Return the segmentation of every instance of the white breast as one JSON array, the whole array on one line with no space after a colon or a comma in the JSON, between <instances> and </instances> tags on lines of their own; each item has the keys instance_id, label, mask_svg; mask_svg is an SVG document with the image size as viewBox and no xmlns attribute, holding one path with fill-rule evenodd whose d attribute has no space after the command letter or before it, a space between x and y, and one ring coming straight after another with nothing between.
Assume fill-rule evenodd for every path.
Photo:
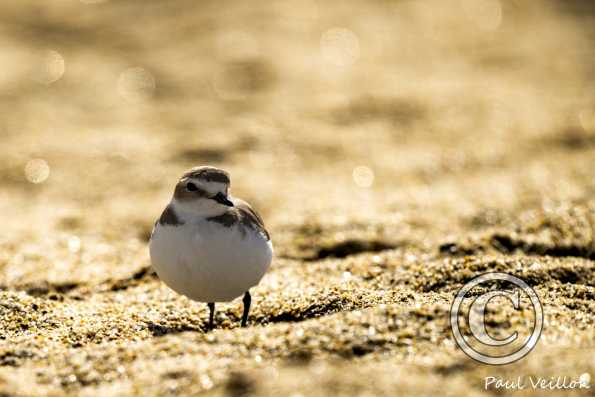
<instances>
[{"instance_id":1,"label":"white breast","mask_svg":"<svg viewBox=\"0 0 595 397\"><path fill-rule=\"evenodd\" d=\"M189 222L178 226L156 224L150 243L150 253L152 264L160 278L173 290L194 300L205 302L216 302L229 301L243 294L261 280L271 263L273 251L272 244L260 233L240 225L226 227L218 223L202 220L193 223Z\"/></svg>"}]
</instances>

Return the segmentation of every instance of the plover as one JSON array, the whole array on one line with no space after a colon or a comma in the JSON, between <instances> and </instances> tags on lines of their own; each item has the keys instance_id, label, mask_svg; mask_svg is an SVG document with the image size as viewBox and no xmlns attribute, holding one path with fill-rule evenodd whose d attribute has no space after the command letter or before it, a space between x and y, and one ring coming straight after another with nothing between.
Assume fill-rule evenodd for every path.
<instances>
[{"instance_id":1,"label":"plover","mask_svg":"<svg viewBox=\"0 0 595 397\"><path fill-rule=\"evenodd\" d=\"M240 325L246 326L251 302L250 288L258 284L269 267L272 259L273 249L270 237L260 216L244 201L229 195L230 178L226 171L210 166L199 166L185 173L177 183L171 200L155 224L150 241L150 255L153 266L158 275L171 289L193 300L208 303L209 313L209 328L213 327L216 302L227 302L243 294L243 313Z\"/></svg>"}]
</instances>

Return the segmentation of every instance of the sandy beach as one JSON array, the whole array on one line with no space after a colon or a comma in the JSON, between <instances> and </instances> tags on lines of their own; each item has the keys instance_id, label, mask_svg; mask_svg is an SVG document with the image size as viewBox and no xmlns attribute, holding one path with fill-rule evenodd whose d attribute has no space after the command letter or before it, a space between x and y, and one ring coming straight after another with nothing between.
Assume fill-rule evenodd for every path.
<instances>
[{"instance_id":1,"label":"sandy beach","mask_svg":"<svg viewBox=\"0 0 595 397\"><path fill-rule=\"evenodd\" d=\"M0 215L0 396L377 396L593 395L595 362L595 7L585 1L303 1L245 2L126 0L0 2ZM252 293L253 304L247 328L239 328L242 300L218 304L215 330L206 333L208 307L174 293L158 279L151 267L147 246L153 225L170 198L177 179L192 166L210 164L230 171L232 193L249 201L262 214L276 250L270 271ZM472 361L454 342L448 315L455 293L470 279L489 271L506 272L524 280L539 295L544 311L544 328L535 350L513 365L491 366ZM492 305L488 318L492 333L524 328L528 315L507 305ZM531 379L564 377L591 381L591 389L532 388ZM486 378L517 381L525 388L486 387Z\"/></svg>"}]
</instances>

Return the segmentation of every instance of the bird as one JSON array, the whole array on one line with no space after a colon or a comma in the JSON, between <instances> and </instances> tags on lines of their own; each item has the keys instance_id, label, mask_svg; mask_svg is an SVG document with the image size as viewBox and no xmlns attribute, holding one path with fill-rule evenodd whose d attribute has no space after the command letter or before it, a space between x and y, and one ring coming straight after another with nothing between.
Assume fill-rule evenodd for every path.
<instances>
[{"instance_id":1,"label":"bird","mask_svg":"<svg viewBox=\"0 0 595 397\"><path fill-rule=\"evenodd\" d=\"M252 299L249 290L260 282L272 262L273 248L271 238L260 215L245 201L230 195L230 176L228 172L212 166L197 166L184 173L175 186L173 196L154 225L149 244L151 263L159 278L172 290L195 301L207 303L209 311L208 329L214 329L215 303L231 301L243 294L243 310L241 326L246 327Z\"/></svg>"}]
</instances>

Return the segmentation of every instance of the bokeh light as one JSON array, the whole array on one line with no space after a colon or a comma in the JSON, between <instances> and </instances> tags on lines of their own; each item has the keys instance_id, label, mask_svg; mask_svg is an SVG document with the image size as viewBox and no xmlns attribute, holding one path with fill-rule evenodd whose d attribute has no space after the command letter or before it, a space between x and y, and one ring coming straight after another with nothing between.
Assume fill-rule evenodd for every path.
<instances>
[{"instance_id":1,"label":"bokeh light","mask_svg":"<svg viewBox=\"0 0 595 397\"><path fill-rule=\"evenodd\" d=\"M45 160L41 159L32 159L26 164L25 169L25 176L28 181L34 184L39 184L45 182L48 178L50 174L50 169L49 165Z\"/></svg>"},{"instance_id":2,"label":"bokeh light","mask_svg":"<svg viewBox=\"0 0 595 397\"><path fill-rule=\"evenodd\" d=\"M579 120L583 129L588 132L595 132L595 111L588 109L586 109L579 112Z\"/></svg>"},{"instance_id":3,"label":"bokeh light","mask_svg":"<svg viewBox=\"0 0 595 397\"><path fill-rule=\"evenodd\" d=\"M213 381L212 380L207 374L202 374L199 379L201 384L205 389L211 389L214 385Z\"/></svg>"},{"instance_id":4,"label":"bokeh light","mask_svg":"<svg viewBox=\"0 0 595 397\"><path fill-rule=\"evenodd\" d=\"M329 64L338 67L348 67L354 64L358 59L360 55L360 47L359 40L356 34L350 30L345 28L331 28L323 33L320 40L320 49L321 55L324 61Z\"/></svg>"},{"instance_id":5,"label":"bokeh light","mask_svg":"<svg viewBox=\"0 0 595 397\"><path fill-rule=\"evenodd\" d=\"M81 241L79 237L77 236L70 236L68 240L68 248L70 252L75 253L79 252L81 247Z\"/></svg>"},{"instance_id":6,"label":"bokeh light","mask_svg":"<svg viewBox=\"0 0 595 397\"><path fill-rule=\"evenodd\" d=\"M143 68L139 67L134 67L125 70L120 74L117 85L118 92L122 98L131 103L136 103L145 101L151 98L154 92L156 85L155 79L152 74Z\"/></svg>"},{"instance_id":7,"label":"bokeh light","mask_svg":"<svg viewBox=\"0 0 595 397\"><path fill-rule=\"evenodd\" d=\"M472 20L475 25L481 30L488 31L494 31L498 29L502 20L502 7L499 0L461 0L461 5L468 18Z\"/></svg>"},{"instance_id":8,"label":"bokeh light","mask_svg":"<svg viewBox=\"0 0 595 397\"><path fill-rule=\"evenodd\" d=\"M62 78L65 72L65 61L61 54L54 50L45 50L40 53L38 63L34 68L32 79L41 84L49 85L57 81Z\"/></svg>"},{"instance_id":9,"label":"bokeh light","mask_svg":"<svg viewBox=\"0 0 595 397\"><path fill-rule=\"evenodd\" d=\"M353 169L352 174L353 180L358 187L364 188L368 188L372 186L375 177L372 169L366 166L358 166Z\"/></svg>"}]
</instances>

